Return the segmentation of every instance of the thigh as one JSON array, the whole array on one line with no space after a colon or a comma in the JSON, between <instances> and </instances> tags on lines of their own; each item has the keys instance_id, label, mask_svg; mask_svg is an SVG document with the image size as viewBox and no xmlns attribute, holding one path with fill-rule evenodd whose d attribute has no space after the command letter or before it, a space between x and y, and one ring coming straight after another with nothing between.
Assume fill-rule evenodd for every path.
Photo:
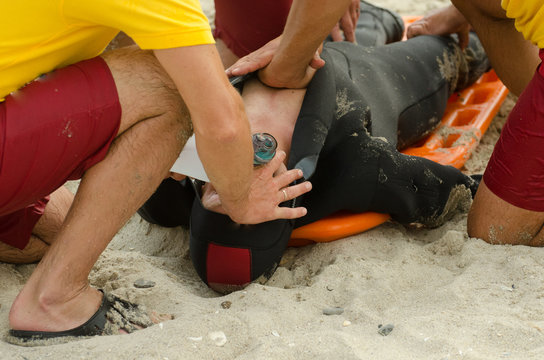
<instances>
[{"instance_id":1,"label":"thigh","mask_svg":"<svg viewBox=\"0 0 544 360\"><path fill-rule=\"evenodd\" d=\"M496 195L507 202L517 207L533 211L544 212L544 154L542 150L544 146L544 74L539 73L544 69L540 68L534 75L532 80L518 99L517 103L510 113L507 121L496 144L492 155L488 163L484 176L487 187Z\"/></svg>"},{"instance_id":2,"label":"thigh","mask_svg":"<svg viewBox=\"0 0 544 360\"><path fill-rule=\"evenodd\" d=\"M502 131L486 169L482 183L475 198L469 217L469 234L491 242L544 246L544 237L541 231L544 220L544 156L542 150L544 143L544 78L541 67L535 74L533 79L519 98Z\"/></svg>"},{"instance_id":3,"label":"thigh","mask_svg":"<svg viewBox=\"0 0 544 360\"><path fill-rule=\"evenodd\" d=\"M95 58L49 73L7 97L5 102L0 104L0 207L0 215L5 215L23 208L50 194L67 180L81 177L84 171L102 159L118 131L120 119L120 109L116 89L110 72L104 61L99 58Z\"/></svg>"},{"instance_id":4,"label":"thigh","mask_svg":"<svg viewBox=\"0 0 544 360\"><path fill-rule=\"evenodd\" d=\"M189 113L174 83L155 57L152 51L140 50L136 45L107 52L101 55L108 67L114 80L121 109L121 116L118 136L140 121L160 116L170 112L175 118L185 122L188 134L183 134L188 138L191 134L191 129Z\"/></svg>"}]
</instances>

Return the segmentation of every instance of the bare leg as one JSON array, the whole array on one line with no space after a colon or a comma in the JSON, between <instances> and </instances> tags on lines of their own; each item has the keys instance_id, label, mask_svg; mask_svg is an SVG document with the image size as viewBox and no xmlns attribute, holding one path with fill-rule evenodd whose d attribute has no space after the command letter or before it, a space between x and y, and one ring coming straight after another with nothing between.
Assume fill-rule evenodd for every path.
<instances>
[{"instance_id":1,"label":"bare leg","mask_svg":"<svg viewBox=\"0 0 544 360\"><path fill-rule=\"evenodd\" d=\"M42 258L54 239L54 237L59 231L73 200L73 194L63 186L51 194L50 200L46 206L44 213L33 229L33 233L27 246L22 250L0 243L0 261L3 262L20 264L37 262Z\"/></svg>"},{"instance_id":2,"label":"bare leg","mask_svg":"<svg viewBox=\"0 0 544 360\"><path fill-rule=\"evenodd\" d=\"M543 228L544 220L544 213L527 210L512 205L498 197L494 193L490 191L483 180L482 180L469 213L467 226L469 235L483 239L487 242L493 244L511 244L535 246L544 246L544 232Z\"/></svg>"},{"instance_id":3,"label":"bare leg","mask_svg":"<svg viewBox=\"0 0 544 360\"><path fill-rule=\"evenodd\" d=\"M167 173L191 132L191 127L187 111L175 88L152 54L129 48L124 48L104 55L116 82L123 112L120 131L105 159L87 171L83 178L66 219L48 251L14 302L10 312L9 320L12 328L22 330L60 331L81 325L96 311L100 303L102 294L88 285L88 274L99 256L115 234L151 194Z\"/></svg>"}]
</instances>

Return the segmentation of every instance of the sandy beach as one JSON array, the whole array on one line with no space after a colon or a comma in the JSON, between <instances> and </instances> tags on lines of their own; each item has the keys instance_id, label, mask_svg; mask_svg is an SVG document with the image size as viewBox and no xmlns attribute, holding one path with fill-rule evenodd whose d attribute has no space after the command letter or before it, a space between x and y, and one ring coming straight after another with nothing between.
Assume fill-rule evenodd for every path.
<instances>
[{"instance_id":1,"label":"sandy beach","mask_svg":"<svg viewBox=\"0 0 544 360\"><path fill-rule=\"evenodd\" d=\"M252 284L245 289L223 296L214 292L201 282L192 266L189 256L188 232L180 228L168 229L148 224L136 214L117 235L97 263L90 276L91 284L159 312L173 314L174 319L128 335L98 337L53 346L29 348L19 347L0 341L0 359L196 359L248 360L259 359L306 360L327 359L414 359L421 360L542 359L544 350L544 250L520 246L490 245L481 240L467 237L466 214L459 214L443 226L435 229L408 229L391 221L367 232L330 243L287 249L279 269L266 284ZM0 333L6 333L9 327L8 314L11 303L36 265L17 266L0 263ZM509 96L477 149L463 170L470 174L483 173L502 126L515 100ZM422 14L450 3L444 0L420 1L374 0L375 4L397 11L402 15ZM152 288L137 288L132 284L139 279L156 282ZM213 20L213 0L202 0L206 12ZM324 315L324 309L339 307L341 314ZM386 337L378 332L385 328L393 329Z\"/></svg>"}]
</instances>

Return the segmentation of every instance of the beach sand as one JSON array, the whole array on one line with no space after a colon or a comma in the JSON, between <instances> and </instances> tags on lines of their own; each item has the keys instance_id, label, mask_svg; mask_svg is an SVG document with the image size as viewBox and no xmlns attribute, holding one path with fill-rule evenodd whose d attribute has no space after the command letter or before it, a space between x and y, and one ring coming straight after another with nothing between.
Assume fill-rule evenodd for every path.
<instances>
[{"instance_id":1,"label":"beach sand","mask_svg":"<svg viewBox=\"0 0 544 360\"><path fill-rule=\"evenodd\" d=\"M189 260L187 232L179 228L166 229L146 223L136 214L117 235L97 263L90 276L91 284L163 313L172 313L176 319L127 335L98 337L54 346L29 348L19 347L0 341L0 359L280 359L284 360L323 359L541 359L544 352L544 250L520 246L494 246L466 235L466 214L460 214L443 226L433 230L409 229L394 223L386 223L368 232L330 243L288 249L279 268L266 285L252 284L244 290L221 296L208 289L199 279ZM0 332L8 332L8 311L13 300L33 269L34 265L19 266L0 264ZM482 173L504 121L515 100L510 95L465 169L469 173ZM450 1L387 1L374 2L398 11L403 15L423 14ZM133 287L134 281L141 278L157 283L153 288L142 289ZM323 315L323 309L339 306L344 311L338 315ZM203 6L212 19L213 2L206 0ZM393 324L390 335L384 336L377 331Z\"/></svg>"}]
</instances>

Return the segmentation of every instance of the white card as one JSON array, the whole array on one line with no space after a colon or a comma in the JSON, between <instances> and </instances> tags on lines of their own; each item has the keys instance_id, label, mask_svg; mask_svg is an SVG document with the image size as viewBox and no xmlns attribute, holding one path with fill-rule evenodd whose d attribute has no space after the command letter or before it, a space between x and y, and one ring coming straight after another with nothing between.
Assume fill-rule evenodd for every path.
<instances>
[{"instance_id":1,"label":"white card","mask_svg":"<svg viewBox=\"0 0 544 360\"><path fill-rule=\"evenodd\" d=\"M194 133L188 140L181 152L178 158L175 162L171 169L172 172L178 173L197 179L207 182L209 182L209 180L197 152L196 145Z\"/></svg>"}]
</instances>

